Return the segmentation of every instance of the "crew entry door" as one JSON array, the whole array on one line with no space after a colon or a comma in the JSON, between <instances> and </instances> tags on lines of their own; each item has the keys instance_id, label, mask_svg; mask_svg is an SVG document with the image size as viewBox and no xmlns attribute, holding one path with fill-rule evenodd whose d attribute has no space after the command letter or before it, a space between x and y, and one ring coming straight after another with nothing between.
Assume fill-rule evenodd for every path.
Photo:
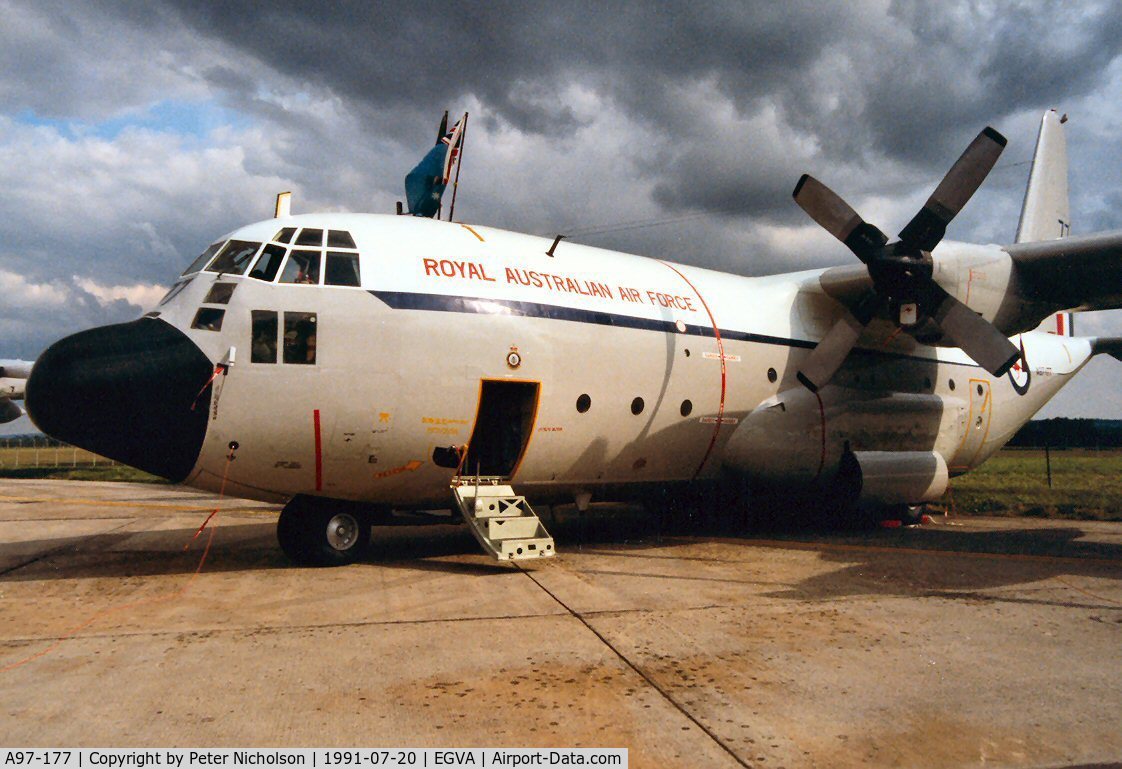
<instances>
[{"instance_id":1,"label":"crew entry door","mask_svg":"<svg viewBox=\"0 0 1122 769\"><path fill-rule=\"evenodd\" d=\"M524 454L533 430L541 385L537 382L498 380L482 380L479 404L474 426L469 443L466 459L461 474L506 478L512 477Z\"/></svg>"}]
</instances>

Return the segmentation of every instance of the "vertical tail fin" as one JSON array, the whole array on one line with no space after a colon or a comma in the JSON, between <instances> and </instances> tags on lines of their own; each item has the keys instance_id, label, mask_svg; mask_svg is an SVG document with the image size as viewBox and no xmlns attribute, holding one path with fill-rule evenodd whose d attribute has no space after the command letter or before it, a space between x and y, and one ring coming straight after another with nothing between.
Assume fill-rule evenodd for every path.
<instances>
[{"instance_id":1,"label":"vertical tail fin","mask_svg":"<svg viewBox=\"0 0 1122 769\"><path fill-rule=\"evenodd\" d=\"M1068 170L1065 135L1062 125L1067 121L1066 115L1061 117L1054 109L1045 113L1042 120L1016 238L1017 243L1057 239L1070 234L1070 222L1068 188Z\"/></svg>"},{"instance_id":2,"label":"vertical tail fin","mask_svg":"<svg viewBox=\"0 0 1122 769\"><path fill-rule=\"evenodd\" d=\"M1063 126L1067 119L1066 114L1062 116L1053 109L1043 114L1016 237L1017 243L1058 239L1070 235L1070 222L1066 142ZM1060 312L1045 320L1038 329L1061 336L1074 336L1073 312Z\"/></svg>"}]
</instances>

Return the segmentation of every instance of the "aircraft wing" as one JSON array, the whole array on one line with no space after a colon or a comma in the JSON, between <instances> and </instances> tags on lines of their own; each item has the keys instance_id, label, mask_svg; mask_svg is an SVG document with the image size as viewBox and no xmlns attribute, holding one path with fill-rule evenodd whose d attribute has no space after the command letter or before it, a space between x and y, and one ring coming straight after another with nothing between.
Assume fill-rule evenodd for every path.
<instances>
[{"instance_id":1,"label":"aircraft wing","mask_svg":"<svg viewBox=\"0 0 1122 769\"><path fill-rule=\"evenodd\" d=\"M1059 238L1055 240L1021 243L1004 247L1014 261L1020 291L1026 298L1066 309L1078 311L1116 309L1122 307L1122 229L1088 236Z\"/></svg>"}]
</instances>

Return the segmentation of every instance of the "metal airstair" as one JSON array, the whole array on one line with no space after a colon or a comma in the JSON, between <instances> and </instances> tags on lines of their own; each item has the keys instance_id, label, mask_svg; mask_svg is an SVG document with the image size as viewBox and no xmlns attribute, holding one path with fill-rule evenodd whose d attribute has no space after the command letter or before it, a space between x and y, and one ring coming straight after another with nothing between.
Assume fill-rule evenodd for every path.
<instances>
[{"instance_id":1,"label":"metal airstair","mask_svg":"<svg viewBox=\"0 0 1122 769\"><path fill-rule=\"evenodd\" d=\"M450 485L457 505L473 534L485 551L499 561L536 559L555 556L554 540L524 497L516 494L511 486L505 484L503 477L457 476Z\"/></svg>"}]
</instances>

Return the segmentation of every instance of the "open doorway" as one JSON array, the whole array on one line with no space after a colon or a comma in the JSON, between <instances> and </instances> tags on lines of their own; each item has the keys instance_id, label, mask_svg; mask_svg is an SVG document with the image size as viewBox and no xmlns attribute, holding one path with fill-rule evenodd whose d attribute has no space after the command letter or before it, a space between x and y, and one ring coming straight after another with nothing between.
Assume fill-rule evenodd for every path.
<instances>
[{"instance_id":1,"label":"open doorway","mask_svg":"<svg viewBox=\"0 0 1122 769\"><path fill-rule=\"evenodd\" d=\"M532 431L536 413L540 385L536 382L520 382L500 380L483 380L478 411L462 474L509 478L519 463Z\"/></svg>"}]
</instances>

